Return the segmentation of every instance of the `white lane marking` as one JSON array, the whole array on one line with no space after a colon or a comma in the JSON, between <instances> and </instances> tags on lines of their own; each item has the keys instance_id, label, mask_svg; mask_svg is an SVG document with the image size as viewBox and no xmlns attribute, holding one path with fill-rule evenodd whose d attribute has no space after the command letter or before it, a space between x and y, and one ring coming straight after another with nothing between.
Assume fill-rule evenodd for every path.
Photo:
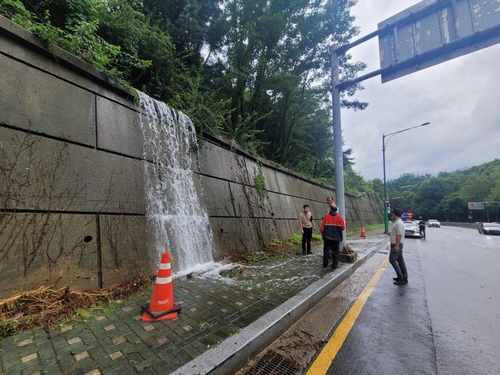
<instances>
[{"instance_id":1,"label":"white lane marking","mask_svg":"<svg viewBox=\"0 0 500 375\"><path fill-rule=\"evenodd\" d=\"M484 248L485 248L487 247L476 243L471 243L474 245Z\"/></svg>"},{"instance_id":2,"label":"white lane marking","mask_svg":"<svg viewBox=\"0 0 500 375\"><path fill-rule=\"evenodd\" d=\"M454 235L455 238L460 239L461 239L461 237L455 236Z\"/></svg>"}]
</instances>

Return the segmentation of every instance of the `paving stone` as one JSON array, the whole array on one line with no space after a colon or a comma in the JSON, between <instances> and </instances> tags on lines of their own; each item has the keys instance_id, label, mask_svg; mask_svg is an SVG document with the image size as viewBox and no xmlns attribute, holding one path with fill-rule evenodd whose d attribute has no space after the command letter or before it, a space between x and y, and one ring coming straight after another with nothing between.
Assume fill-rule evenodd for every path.
<instances>
[{"instance_id":1,"label":"paving stone","mask_svg":"<svg viewBox=\"0 0 500 375\"><path fill-rule=\"evenodd\" d=\"M108 354L102 345L98 342L93 342L91 346L86 346L86 348L91 358L96 362L100 361L103 357L107 356Z\"/></svg>"},{"instance_id":2,"label":"paving stone","mask_svg":"<svg viewBox=\"0 0 500 375\"><path fill-rule=\"evenodd\" d=\"M74 355L74 359L77 361L83 360L84 359L88 357L89 357L89 355L88 351L84 351Z\"/></svg>"},{"instance_id":3,"label":"paving stone","mask_svg":"<svg viewBox=\"0 0 500 375\"><path fill-rule=\"evenodd\" d=\"M79 336L86 345L88 345L96 341L98 339L89 331L87 330L80 333Z\"/></svg>"},{"instance_id":4,"label":"paving stone","mask_svg":"<svg viewBox=\"0 0 500 375\"><path fill-rule=\"evenodd\" d=\"M115 352L114 352L110 354L109 353L109 358L112 360L114 360L118 358L123 356L122 352L121 351L117 351Z\"/></svg>"},{"instance_id":5,"label":"paving stone","mask_svg":"<svg viewBox=\"0 0 500 375\"><path fill-rule=\"evenodd\" d=\"M73 345L78 343L82 344L82 339L80 337L76 337L68 340L68 345Z\"/></svg>"},{"instance_id":6,"label":"paving stone","mask_svg":"<svg viewBox=\"0 0 500 375\"><path fill-rule=\"evenodd\" d=\"M41 348L39 348L37 352L39 356L40 361L45 362L50 360L54 358L56 354L51 345L46 345L45 347Z\"/></svg>"},{"instance_id":7,"label":"paving stone","mask_svg":"<svg viewBox=\"0 0 500 375\"><path fill-rule=\"evenodd\" d=\"M17 344L18 347L22 347L27 345L34 344L34 341L31 337L30 339L22 340L23 341L18 341Z\"/></svg>"},{"instance_id":8,"label":"paving stone","mask_svg":"<svg viewBox=\"0 0 500 375\"><path fill-rule=\"evenodd\" d=\"M49 330L50 339L41 326L0 342L1 375L25 375L26 365L31 372L51 370L46 374L86 375L113 374L122 375L142 373L166 375L233 335L331 271L322 268L321 247L313 248L313 256L291 256L285 259L270 259L256 267L241 267L236 276L230 283L220 279L199 276L192 279L180 278L174 280L174 300L183 308L175 320L146 323L141 321L142 312L141 306L149 303L151 292L138 296L133 296L105 311L98 310L92 311L93 316L83 321L78 319L62 327ZM36 352L37 357L22 364L20 359ZM88 352L86 357L76 360L84 352ZM109 357L114 353L121 353L121 356L113 356L114 360Z\"/></svg>"},{"instance_id":9,"label":"paving stone","mask_svg":"<svg viewBox=\"0 0 500 375\"><path fill-rule=\"evenodd\" d=\"M41 365L39 364L34 364L28 366L28 365L23 368L22 374L37 375L41 375L43 370Z\"/></svg>"},{"instance_id":10,"label":"paving stone","mask_svg":"<svg viewBox=\"0 0 500 375\"><path fill-rule=\"evenodd\" d=\"M98 366L99 369L103 375L112 375L110 374L122 375L131 368L128 363L123 357L118 359L114 361L110 359L110 358L106 356L99 361Z\"/></svg>"},{"instance_id":11,"label":"paving stone","mask_svg":"<svg viewBox=\"0 0 500 375\"><path fill-rule=\"evenodd\" d=\"M73 329L73 326L71 325L67 325L69 326L65 326L60 329L60 332L63 333L67 332Z\"/></svg>"},{"instance_id":12,"label":"paving stone","mask_svg":"<svg viewBox=\"0 0 500 375\"><path fill-rule=\"evenodd\" d=\"M21 363L26 363L30 361L32 361L38 359L38 354L36 353L31 353L31 354L24 356L21 357Z\"/></svg>"},{"instance_id":13,"label":"paving stone","mask_svg":"<svg viewBox=\"0 0 500 375\"><path fill-rule=\"evenodd\" d=\"M170 373L174 371L174 368L170 367L166 362L159 360L161 361L156 362L151 368L151 370L156 372L158 374L166 374Z\"/></svg>"},{"instance_id":14,"label":"paving stone","mask_svg":"<svg viewBox=\"0 0 500 375\"><path fill-rule=\"evenodd\" d=\"M200 350L199 350L194 347L190 345L187 345L182 348L182 349L192 360L201 354Z\"/></svg>"}]
</instances>

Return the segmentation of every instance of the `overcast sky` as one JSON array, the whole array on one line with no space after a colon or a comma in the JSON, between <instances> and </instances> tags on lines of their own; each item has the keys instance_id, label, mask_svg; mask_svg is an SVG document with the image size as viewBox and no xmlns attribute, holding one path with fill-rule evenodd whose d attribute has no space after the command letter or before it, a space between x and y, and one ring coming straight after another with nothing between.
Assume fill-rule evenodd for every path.
<instances>
[{"instance_id":1,"label":"overcast sky","mask_svg":"<svg viewBox=\"0 0 500 375\"><path fill-rule=\"evenodd\" d=\"M363 82L365 89L355 96L359 100L369 102L367 109L363 111L342 110L342 125L345 147L354 149L354 169L366 179L383 178L382 147L382 135L427 122L432 124L395 135L386 142L386 176L388 181L407 173L436 175L440 172L450 172L482 164L500 157L500 43L493 46L434 66L383 84L379 75ZM418 0L359 0L352 12L361 31L358 38L376 30L378 23L418 3ZM363 74L379 69L378 37L350 50L354 60L367 63L368 67Z\"/></svg>"}]
</instances>

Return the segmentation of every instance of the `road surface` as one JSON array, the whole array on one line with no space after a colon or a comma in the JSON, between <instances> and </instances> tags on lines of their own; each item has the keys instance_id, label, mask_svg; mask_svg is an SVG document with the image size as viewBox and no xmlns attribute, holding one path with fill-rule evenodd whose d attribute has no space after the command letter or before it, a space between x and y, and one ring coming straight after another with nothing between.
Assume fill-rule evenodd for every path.
<instances>
[{"instance_id":1,"label":"road surface","mask_svg":"<svg viewBox=\"0 0 500 375\"><path fill-rule=\"evenodd\" d=\"M476 230L445 226L440 228L427 228L427 240L405 238L404 252L409 271L409 284L401 286L393 285L394 271L389 263L384 270L338 351L327 367L319 368L313 363L307 375L328 374L440 374L499 374L498 357L500 350L500 288L500 236L481 236ZM338 334L334 333L330 340L335 340ZM336 332L343 327L341 322ZM321 354L315 360L320 360Z\"/></svg>"}]
</instances>

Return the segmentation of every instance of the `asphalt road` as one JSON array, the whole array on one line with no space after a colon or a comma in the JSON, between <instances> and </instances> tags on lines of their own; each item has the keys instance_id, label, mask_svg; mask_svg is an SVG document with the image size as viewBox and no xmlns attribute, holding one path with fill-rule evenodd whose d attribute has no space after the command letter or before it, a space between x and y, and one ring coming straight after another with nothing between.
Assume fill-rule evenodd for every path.
<instances>
[{"instance_id":1,"label":"asphalt road","mask_svg":"<svg viewBox=\"0 0 500 375\"><path fill-rule=\"evenodd\" d=\"M392 279L395 275L391 265L387 265L331 364L323 372L317 371L314 375L322 373L347 375L352 374L498 374L498 356L500 352L499 328L500 324L500 274L498 270L500 263L500 236L486 236L478 234L477 230L445 226L441 228L427 228L427 240L405 238L404 253L409 272L409 284L401 286L393 285Z\"/></svg>"}]
</instances>

